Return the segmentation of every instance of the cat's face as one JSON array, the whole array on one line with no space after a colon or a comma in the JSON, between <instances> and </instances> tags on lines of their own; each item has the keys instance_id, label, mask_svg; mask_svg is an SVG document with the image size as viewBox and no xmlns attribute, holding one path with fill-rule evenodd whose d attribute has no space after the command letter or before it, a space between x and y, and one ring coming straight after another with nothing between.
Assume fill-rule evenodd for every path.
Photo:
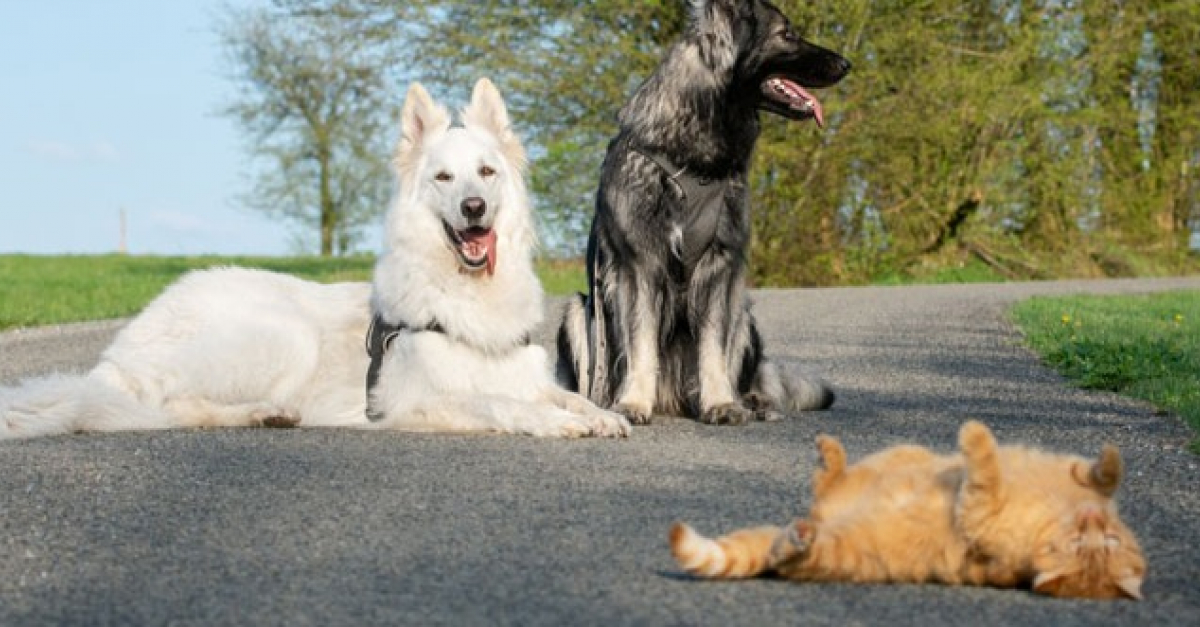
<instances>
[{"instance_id":1,"label":"cat's face","mask_svg":"<svg viewBox=\"0 0 1200 627\"><path fill-rule=\"evenodd\" d=\"M1034 559L1034 567L1037 572L1033 587L1036 592L1053 596L1081 598L1126 598L1138 600L1142 598L1140 590L1146 571L1146 563L1134 535L1117 517L1115 510L1094 504L1081 506L1048 531L1038 544Z\"/></svg>"}]
</instances>

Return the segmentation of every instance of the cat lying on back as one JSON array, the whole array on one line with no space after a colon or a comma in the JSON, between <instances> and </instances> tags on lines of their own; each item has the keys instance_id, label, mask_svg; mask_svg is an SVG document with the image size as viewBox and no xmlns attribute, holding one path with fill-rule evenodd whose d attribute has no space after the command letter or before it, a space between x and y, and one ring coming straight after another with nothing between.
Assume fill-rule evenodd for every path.
<instances>
[{"instance_id":1,"label":"cat lying on back","mask_svg":"<svg viewBox=\"0 0 1200 627\"><path fill-rule=\"evenodd\" d=\"M1119 520L1113 497L1122 476L1122 461L1116 447L1105 446L1097 462L1018 446L999 447L987 426L975 421L964 424L959 433L960 454L937 455L927 449L909 445L885 449L847 468L845 450L835 438L821 435L816 442L825 468L817 471L813 481L815 500L808 517L782 527L745 528L714 540L701 536L686 524L676 523L670 533L671 548L680 565L695 576L738 579L767 573L800 581L939 583L1030 588L1036 592L1061 597L1140 599L1146 564L1134 534Z\"/></svg>"}]
</instances>

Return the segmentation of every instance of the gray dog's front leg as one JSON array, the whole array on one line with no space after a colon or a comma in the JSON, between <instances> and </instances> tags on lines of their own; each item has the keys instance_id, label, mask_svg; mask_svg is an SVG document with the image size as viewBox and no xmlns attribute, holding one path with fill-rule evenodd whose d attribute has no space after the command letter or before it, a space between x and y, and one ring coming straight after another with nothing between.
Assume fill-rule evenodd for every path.
<instances>
[{"instance_id":1,"label":"gray dog's front leg","mask_svg":"<svg viewBox=\"0 0 1200 627\"><path fill-rule=\"evenodd\" d=\"M644 283L631 277L629 281L631 288L628 293L620 296L631 297L630 301L618 304L619 315L627 317L619 325L623 345L627 352L628 368L613 410L625 416L634 425L650 424L657 393L657 380L659 367L658 342L660 313L653 306L655 300L652 290Z\"/></svg>"}]
</instances>

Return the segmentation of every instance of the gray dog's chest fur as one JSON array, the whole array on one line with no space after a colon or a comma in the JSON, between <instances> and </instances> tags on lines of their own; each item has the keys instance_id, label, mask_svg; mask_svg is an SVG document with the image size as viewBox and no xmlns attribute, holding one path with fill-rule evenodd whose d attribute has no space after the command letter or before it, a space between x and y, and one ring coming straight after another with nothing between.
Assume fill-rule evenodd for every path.
<instances>
[{"instance_id":1,"label":"gray dog's chest fur","mask_svg":"<svg viewBox=\"0 0 1200 627\"><path fill-rule=\"evenodd\" d=\"M637 153L655 163L661 171L667 191L676 201L676 210L669 215L670 249L675 258L681 262L685 271L689 273L698 264L700 259L716 242L721 221L731 194L737 194L742 187L736 178L715 178L699 173L688 167L679 165L662 153L646 150L634 149Z\"/></svg>"},{"instance_id":2,"label":"gray dog's chest fur","mask_svg":"<svg viewBox=\"0 0 1200 627\"><path fill-rule=\"evenodd\" d=\"M687 288L694 271L708 254L734 252L738 262L749 237L745 175L740 169L715 175L704 173L694 166L679 166L677 161L654 153L623 136L610 151L605 179L602 183L595 231L601 231L606 263L635 263L644 269L658 268L658 277L674 284L676 289Z\"/></svg>"}]
</instances>

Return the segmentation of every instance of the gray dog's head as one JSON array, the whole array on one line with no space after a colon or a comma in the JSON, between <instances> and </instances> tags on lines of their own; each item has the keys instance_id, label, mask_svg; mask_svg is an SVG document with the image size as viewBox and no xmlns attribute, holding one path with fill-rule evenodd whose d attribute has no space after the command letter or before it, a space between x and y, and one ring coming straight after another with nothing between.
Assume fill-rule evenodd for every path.
<instances>
[{"instance_id":1,"label":"gray dog's head","mask_svg":"<svg viewBox=\"0 0 1200 627\"><path fill-rule=\"evenodd\" d=\"M762 0L692 0L688 37L696 45L699 56L715 74L727 77L734 83L731 87L756 99L755 107L793 120L815 119L818 125L824 125L824 115L820 101L807 90L831 86L842 79L850 70L850 62L836 53L806 41L797 34L788 18L773 5Z\"/></svg>"}]
</instances>

